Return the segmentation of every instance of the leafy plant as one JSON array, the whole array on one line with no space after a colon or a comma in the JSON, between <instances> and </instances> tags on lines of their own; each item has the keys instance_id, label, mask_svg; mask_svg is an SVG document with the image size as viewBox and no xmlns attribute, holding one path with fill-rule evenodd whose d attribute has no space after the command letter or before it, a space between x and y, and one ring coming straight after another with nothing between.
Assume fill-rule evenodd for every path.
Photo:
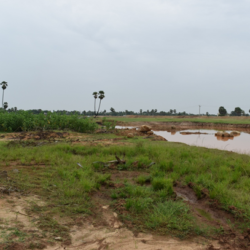
<instances>
[{"instance_id":1,"label":"leafy plant","mask_svg":"<svg viewBox=\"0 0 250 250\"><path fill-rule=\"evenodd\" d=\"M114 129L115 129L116 123L116 121L112 121L111 123L111 121L107 121L106 117L104 117L102 121L103 126L105 126L107 130Z\"/></svg>"},{"instance_id":2,"label":"leafy plant","mask_svg":"<svg viewBox=\"0 0 250 250\"><path fill-rule=\"evenodd\" d=\"M45 115L42 111L40 114L33 114L28 111L23 111L11 112L9 113L5 111L0 111L0 131L7 132L12 132L41 130L62 130L66 129L83 133L86 132L93 132L97 128L97 124L93 122L93 120L89 118L84 117L84 118L80 117L77 115L72 115L60 114L49 112Z\"/></svg>"}]
</instances>

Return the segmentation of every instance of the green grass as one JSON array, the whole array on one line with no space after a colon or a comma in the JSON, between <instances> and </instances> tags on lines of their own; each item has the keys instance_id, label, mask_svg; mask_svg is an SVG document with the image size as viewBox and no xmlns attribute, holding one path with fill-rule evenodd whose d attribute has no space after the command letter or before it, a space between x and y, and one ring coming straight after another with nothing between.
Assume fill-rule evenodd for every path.
<instances>
[{"instance_id":1,"label":"green grass","mask_svg":"<svg viewBox=\"0 0 250 250\"><path fill-rule=\"evenodd\" d=\"M45 198L49 205L49 214L78 215L92 214L94 207L91 194L110 182L111 174L108 168L101 165L97 167L92 163L97 161L104 162L115 160L115 155L126 160L126 164L117 165L116 171L135 171L139 172L138 176L132 180L126 180L123 187L107 190L110 197L114 199L114 203L124 200L124 208L128 213L123 219L133 221L141 229L145 228L155 230L164 233L179 232L183 234L204 233L204 227L197 224L188 207L182 200L174 201L173 182L178 181L185 185L191 182L195 184L195 191L198 198L204 188L208 189L210 198L218 200L222 208L245 220L246 227L249 227L250 215L250 156L224 151L194 147L176 143L149 141L143 144L141 140L130 139L130 145L97 146L85 145L71 145L64 143L56 145L49 145L38 147L7 147L5 142L0 142L0 170L7 170L10 176L22 190L38 194ZM11 172L12 168L19 168L19 173ZM34 206L33 211L39 211L40 207ZM43 225L54 222L48 219ZM149 168L147 167L152 162L157 163ZM234 206L237 210L231 211L230 206ZM77 166L78 161L84 168Z\"/></svg>"},{"instance_id":2,"label":"green grass","mask_svg":"<svg viewBox=\"0 0 250 250\"><path fill-rule=\"evenodd\" d=\"M158 116L152 117L153 116L145 117L141 117L139 116L135 118L131 117L108 117L107 116L108 120L113 120L119 122L129 123L138 122L184 122L205 123L226 124L250 124L250 117L193 117L195 118L189 117L185 118L171 117L156 117Z\"/></svg>"},{"instance_id":3,"label":"green grass","mask_svg":"<svg viewBox=\"0 0 250 250\"><path fill-rule=\"evenodd\" d=\"M86 132L93 132L97 128L97 124L95 122L92 118L83 117L78 115L72 115L60 114L49 112L45 115L43 112L39 114L33 114L28 111L20 111L12 112L8 113L7 111L0 111L0 132L18 132L23 131L46 130L58 130L58 129L62 130L66 129L67 130L75 131L83 133Z\"/></svg>"}]
</instances>

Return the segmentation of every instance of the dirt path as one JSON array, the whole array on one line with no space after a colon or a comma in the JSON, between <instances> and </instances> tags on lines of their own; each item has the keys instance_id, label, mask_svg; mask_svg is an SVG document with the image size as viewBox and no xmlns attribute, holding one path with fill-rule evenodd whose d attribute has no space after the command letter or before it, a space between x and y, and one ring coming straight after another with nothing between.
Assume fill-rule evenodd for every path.
<instances>
[{"instance_id":1,"label":"dirt path","mask_svg":"<svg viewBox=\"0 0 250 250\"><path fill-rule=\"evenodd\" d=\"M169 237L157 236L142 233L136 234L129 230L118 220L117 215L107 206L98 205L101 212L101 220L94 223L88 219L82 219L74 222L71 218L58 219L58 223L70 225L69 231L71 242L69 245L65 245L60 237L55 237L51 238L48 233L43 231L36 222L42 214L31 214L27 212L32 204L38 204L41 206L46 206L46 203L42 201L36 196L21 196L17 193L13 193L9 195L2 195L0 201L0 216L1 226L0 249L16 250L33 249L60 250L72 249L79 250L95 250L113 249L128 250L132 249L143 250L196 250L206 249L211 242L206 241L202 238L196 238L192 240L184 241ZM214 242L211 243L218 245Z\"/></svg>"}]
</instances>

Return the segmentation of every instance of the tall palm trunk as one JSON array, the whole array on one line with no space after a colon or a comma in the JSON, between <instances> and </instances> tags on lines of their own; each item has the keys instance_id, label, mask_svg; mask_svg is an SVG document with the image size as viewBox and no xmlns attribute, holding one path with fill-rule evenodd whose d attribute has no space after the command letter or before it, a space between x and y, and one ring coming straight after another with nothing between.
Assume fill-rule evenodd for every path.
<instances>
[{"instance_id":1,"label":"tall palm trunk","mask_svg":"<svg viewBox=\"0 0 250 250\"><path fill-rule=\"evenodd\" d=\"M97 112L95 117L97 117L97 116L99 112L101 103L101 98L99 104L98 112Z\"/></svg>"},{"instance_id":2,"label":"tall palm trunk","mask_svg":"<svg viewBox=\"0 0 250 250\"><path fill-rule=\"evenodd\" d=\"M3 106L4 102L4 89L3 89L2 102L2 108L4 108L4 104Z\"/></svg>"},{"instance_id":3,"label":"tall palm trunk","mask_svg":"<svg viewBox=\"0 0 250 250\"><path fill-rule=\"evenodd\" d=\"M96 99L95 97L94 108L94 114L96 118Z\"/></svg>"}]
</instances>

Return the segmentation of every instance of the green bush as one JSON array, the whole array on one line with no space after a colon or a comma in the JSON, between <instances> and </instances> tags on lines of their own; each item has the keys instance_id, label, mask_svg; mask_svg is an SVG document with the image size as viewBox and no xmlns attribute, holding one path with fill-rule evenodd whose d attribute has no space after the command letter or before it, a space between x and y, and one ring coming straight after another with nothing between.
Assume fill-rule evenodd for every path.
<instances>
[{"instance_id":1,"label":"green bush","mask_svg":"<svg viewBox=\"0 0 250 250\"><path fill-rule=\"evenodd\" d=\"M165 189L167 190L169 194L172 194L173 192L173 181L170 179L158 177L153 179L152 184L153 188L155 191Z\"/></svg>"},{"instance_id":2,"label":"green bush","mask_svg":"<svg viewBox=\"0 0 250 250\"><path fill-rule=\"evenodd\" d=\"M181 231L189 230L193 228L194 224L191 217L189 212L189 208L182 202L178 202L169 200L163 203L160 203L155 206L153 210L149 215L146 222L147 225L152 228L156 228L160 226L166 227L169 229L173 229Z\"/></svg>"},{"instance_id":3,"label":"green bush","mask_svg":"<svg viewBox=\"0 0 250 250\"><path fill-rule=\"evenodd\" d=\"M150 176L142 175L138 176L138 177L136 181L138 184L143 185L148 182L148 184L151 180Z\"/></svg>"},{"instance_id":4,"label":"green bush","mask_svg":"<svg viewBox=\"0 0 250 250\"><path fill-rule=\"evenodd\" d=\"M146 210L150 207L153 202L154 201L150 198L130 198L126 200L125 209L126 207L126 209L136 213L140 213Z\"/></svg>"},{"instance_id":5,"label":"green bush","mask_svg":"<svg viewBox=\"0 0 250 250\"><path fill-rule=\"evenodd\" d=\"M102 121L103 126L105 126L107 130L114 129L115 129L116 123L116 121L107 121L107 119L105 116Z\"/></svg>"},{"instance_id":6,"label":"green bush","mask_svg":"<svg viewBox=\"0 0 250 250\"><path fill-rule=\"evenodd\" d=\"M33 114L28 111L24 111L10 112L2 111L0 114L0 132L18 132L23 131L46 130L62 130L67 129L78 132L93 132L97 127L97 125L92 119L84 117L80 117L79 115L72 115L60 114L48 112L46 116L44 113L37 114Z\"/></svg>"}]
</instances>

